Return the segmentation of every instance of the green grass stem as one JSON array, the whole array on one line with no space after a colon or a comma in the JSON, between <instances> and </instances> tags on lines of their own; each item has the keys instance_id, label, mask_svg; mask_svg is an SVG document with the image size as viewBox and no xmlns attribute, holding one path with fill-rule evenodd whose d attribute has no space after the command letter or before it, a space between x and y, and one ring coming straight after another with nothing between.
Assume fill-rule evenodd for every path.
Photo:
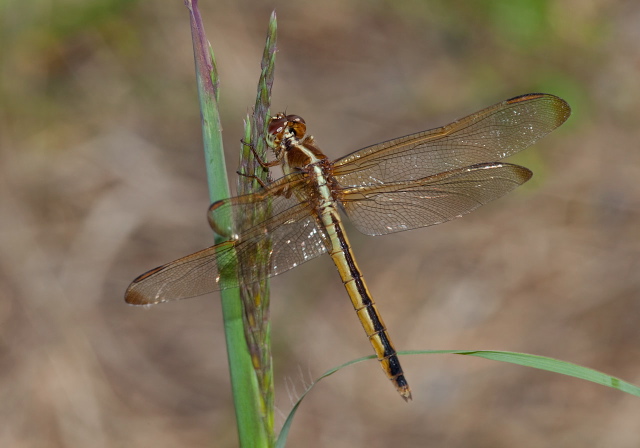
<instances>
[{"instance_id":1,"label":"green grass stem","mask_svg":"<svg viewBox=\"0 0 640 448\"><path fill-rule=\"evenodd\" d=\"M228 289L221 292L221 300L233 397L235 408L240 446L244 448L253 447L269 447L274 437L268 434L263 417L263 402L258 381L245 335L243 320L243 308L238 289ZM224 158L220 119L218 107L218 89L219 81L212 50L206 36L196 0L188 0L184 1L190 12L190 16L198 92L201 113L204 150L211 202L230 197ZM216 243L222 242L218 237Z\"/></svg>"}]
</instances>

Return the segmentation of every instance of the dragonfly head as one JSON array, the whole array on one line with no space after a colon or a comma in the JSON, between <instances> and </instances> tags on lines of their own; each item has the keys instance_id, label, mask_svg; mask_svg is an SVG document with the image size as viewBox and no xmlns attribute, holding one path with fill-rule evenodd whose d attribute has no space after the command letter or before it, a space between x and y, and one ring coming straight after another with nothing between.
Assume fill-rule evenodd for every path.
<instances>
[{"instance_id":1,"label":"dragonfly head","mask_svg":"<svg viewBox=\"0 0 640 448\"><path fill-rule=\"evenodd\" d=\"M306 125L304 120L302 117L295 115L287 115L280 113L271 118L268 126L266 138L268 143L272 148L277 149L283 141L292 140L292 139L299 140L303 138L306 132Z\"/></svg>"}]
</instances>

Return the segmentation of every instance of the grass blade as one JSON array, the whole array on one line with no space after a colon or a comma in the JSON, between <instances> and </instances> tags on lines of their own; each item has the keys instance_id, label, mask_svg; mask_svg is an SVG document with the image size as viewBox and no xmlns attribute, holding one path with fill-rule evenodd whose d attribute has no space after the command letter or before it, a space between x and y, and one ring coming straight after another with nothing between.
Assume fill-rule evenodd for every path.
<instances>
[{"instance_id":1,"label":"grass blade","mask_svg":"<svg viewBox=\"0 0 640 448\"><path fill-rule=\"evenodd\" d=\"M416 351L399 351L397 355L438 354L453 354L469 356L475 356L497 361L506 362L539 369L574 377L602 385L614 388L623 392L640 397L640 387L599 371L567 362L547 357L515 352L483 350L418 350ZM376 356L372 355L353 360L325 372L308 387L295 404L286 419L276 443L276 448L284 448L295 415L302 401L314 386L320 381L345 367L368 360L375 360Z\"/></svg>"},{"instance_id":2,"label":"grass blade","mask_svg":"<svg viewBox=\"0 0 640 448\"><path fill-rule=\"evenodd\" d=\"M267 433L262 417L260 389L245 336L243 321L243 311L238 289L228 289L221 292L221 298L228 358L240 445L242 447L269 447L271 439ZM198 91L200 104L205 158L211 202L230 196L225 165L219 112L217 103L219 95L218 90L219 81L211 47L206 37L201 17L198 9L197 0L186 0L185 3L190 12L190 17Z\"/></svg>"}]
</instances>

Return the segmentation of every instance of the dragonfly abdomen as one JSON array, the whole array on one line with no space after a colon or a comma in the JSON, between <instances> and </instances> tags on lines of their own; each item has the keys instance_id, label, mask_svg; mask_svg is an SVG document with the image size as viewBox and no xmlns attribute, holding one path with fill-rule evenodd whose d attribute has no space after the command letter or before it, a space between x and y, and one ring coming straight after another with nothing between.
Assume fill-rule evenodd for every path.
<instances>
[{"instance_id":1,"label":"dragonfly abdomen","mask_svg":"<svg viewBox=\"0 0 640 448\"><path fill-rule=\"evenodd\" d=\"M329 252L340 274L343 283L352 302L354 308L380 363L381 367L405 401L411 400L411 390L406 380L396 352L383 320L369 291L351 250L348 240L345 233L334 201L327 198L319 208L320 217L329 238L331 247Z\"/></svg>"}]
</instances>

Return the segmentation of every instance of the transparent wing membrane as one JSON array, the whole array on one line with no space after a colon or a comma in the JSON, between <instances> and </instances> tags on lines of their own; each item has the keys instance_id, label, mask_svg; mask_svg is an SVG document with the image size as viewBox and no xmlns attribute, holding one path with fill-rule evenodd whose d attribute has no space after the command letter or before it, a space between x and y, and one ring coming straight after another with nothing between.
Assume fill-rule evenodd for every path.
<instances>
[{"instance_id":1,"label":"transparent wing membrane","mask_svg":"<svg viewBox=\"0 0 640 448\"><path fill-rule=\"evenodd\" d=\"M284 183L284 179L258 194L241 196L217 202L210 209L210 220L221 223L217 231L223 231L236 238L218 245L213 246L154 269L138 277L129 287L125 296L127 302L134 304L150 304L193 297L217 290L238 286L238 277L247 282L257 281L259 270L255 257L256 249L261 249L266 245L271 248L269 253L260 255L267 258L267 275L274 276L327 252L325 232L318 224L308 202L300 202L296 195L283 195L279 186ZM257 207L260 213L269 213L271 217L253 226L246 227L248 213L254 213ZM290 178L291 184L295 186L298 180ZM236 277L236 265L240 267Z\"/></svg>"},{"instance_id":2,"label":"transparent wing membrane","mask_svg":"<svg viewBox=\"0 0 640 448\"><path fill-rule=\"evenodd\" d=\"M335 161L333 173L339 184L344 187L376 186L387 183L420 179L443 172L486 162L493 162L514 154L528 147L566 121L570 113L569 105L557 96L542 94L529 94L504 101L445 126L395 139L364 148Z\"/></svg>"},{"instance_id":3,"label":"transparent wing membrane","mask_svg":"<svg viewBox=\"0 0 640 448\"><path fill-rule=\"evenodd\" d=\"M342 205L344 210L357 229L368 235L379 235L403 231L442 223L461 216L505 194L528 180L532 174L530 170L516 165L501 163L487 163L450 171L409 182L401 182L386 184L376 187L362 187L343 191Z\"/></svg>"}]
</instances>

